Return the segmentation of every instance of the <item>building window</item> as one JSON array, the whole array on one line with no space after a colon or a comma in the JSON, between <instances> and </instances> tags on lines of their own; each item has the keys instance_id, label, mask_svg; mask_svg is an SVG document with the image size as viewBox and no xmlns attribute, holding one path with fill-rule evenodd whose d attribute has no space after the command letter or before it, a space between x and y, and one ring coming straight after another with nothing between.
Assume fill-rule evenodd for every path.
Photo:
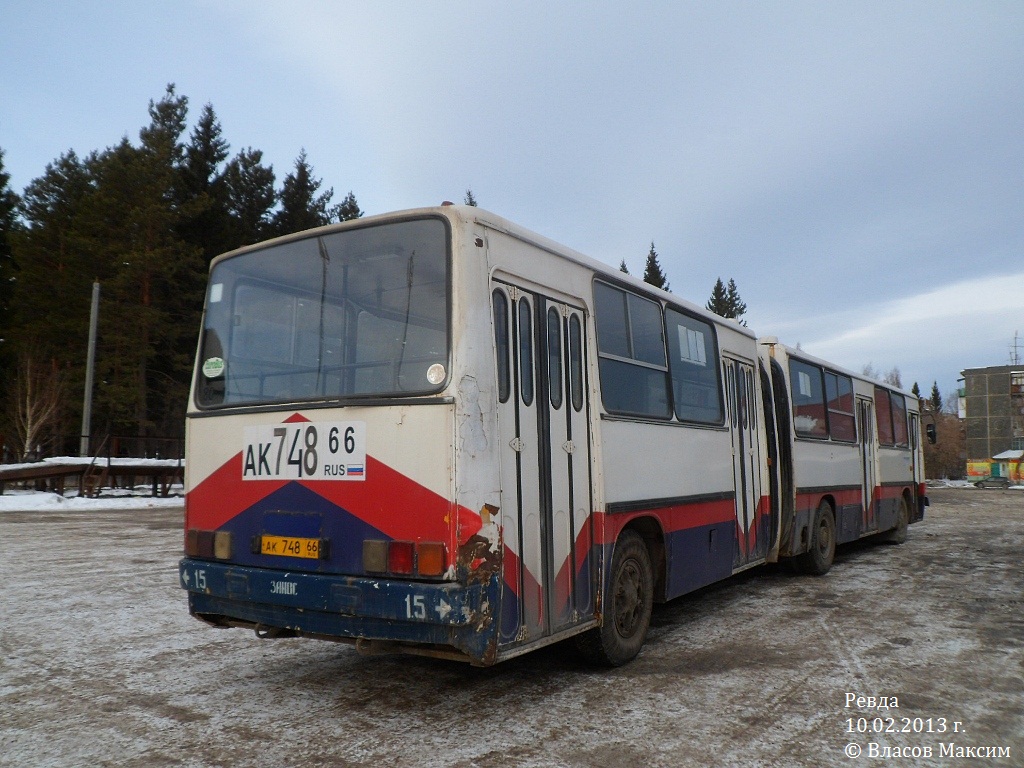
<instances>
[{"instance_id":1,"label":"building window","mask_svg":"<svg viewBox=\"0 0 1024 768\"><path fill-rule=\"evenodd\" d=\"M1010 387L1011 395L1024 395L1024 371L1010 371Z\"/></svg>"}]
</instances>

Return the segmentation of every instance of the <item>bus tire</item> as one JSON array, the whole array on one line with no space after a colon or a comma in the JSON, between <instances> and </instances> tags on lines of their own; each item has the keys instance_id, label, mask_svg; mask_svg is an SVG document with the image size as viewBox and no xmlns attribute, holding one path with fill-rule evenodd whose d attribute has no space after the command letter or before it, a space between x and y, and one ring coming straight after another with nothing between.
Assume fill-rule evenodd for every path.
<instances>
[{"instance_id":1,"label":"bus tire","mask_svg":"<svg viewBox=\"0 0 1024 768\"><path fill-rule=\"evenodd\" d=\"M808 551L800 559L800 567L807 573L815 575L823 575L829 571L833 564L836 544L836 526L834 514L828 501L822 500L817 510L812 528Z\"/></svg>"},{"instance_id":2,"label":"bus tire","mask_svg":"<svg viewBox=\"0 0 1024 768\"><path fill-rule=\"evenodd\" d=\"M634 531L624 531L615 544L607 593L603 603L605 608L602 625L577 636L576 645L582 656L593 663L609 666L620 666L632 660L639 652L645 640L652 614L654 579L650 555L642 537Z\"/></svg>"},{"instance_id":3,"label":"bus tire","mask_svg":"<svg viewBox=\"0 0 1024 768\"><path fill-rule=\"evenodd\" d=\"M882 542L897 545L902 544L906 541L909 522L909 512L906 497L901 497L898 510L898 518L896 526L882 535Z\"/></svg>"}]
</instances>

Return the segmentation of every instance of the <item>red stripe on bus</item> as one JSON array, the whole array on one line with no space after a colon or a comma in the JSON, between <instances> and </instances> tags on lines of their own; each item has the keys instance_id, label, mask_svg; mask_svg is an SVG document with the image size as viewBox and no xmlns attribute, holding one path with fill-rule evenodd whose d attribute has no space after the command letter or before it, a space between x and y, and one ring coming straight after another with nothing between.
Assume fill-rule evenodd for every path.
<instances>
[{"instance_id":1,"label":"red stripe on bus","mask_svg":"<svg viewBox=\"0 0 1024 768\"><path fill-rule=\"evenodd\" d=\"M297 482L332 503L344 509L393 539L443 541L452 549L478 532L482 526L480 514L451 502L370 456L366 457L366 480L359 481L242 480L242 454L238 453L186 495L187 527L215 530L290 482ZM458 530L458 542L449 539L450 530ZM457 514L457 525L449 527L453 514Z\"/></svg>"},{"instance_id":2,"label":"red stripe on bus","mask_svg":"<svg viewBox=\"0 0 1024 768\"><path fill-rule=\"evenodd\" d=\"M657 519L664 535L693 528L724 523L733 523L735 519L735 501L731 498L722 499L633 511L628 513L618 512L610 514L598 512L594 514L595 528L595 543L601 545L611 544L617 539L619 534L631 521L645 517Z\"/></svg>"},{"instance_id":3,"label":"red stripe on bus","mask_svg":"<svg viewBox=\"0 0 1024 768\"><path fill-rule=\"evenodd\" d=\"M289 480L242 481L243 465L243 454L239 452L186 494L185 506L186 512L186 527L207 530L216 530L270 494L285 486Z\"/></svg>"}]
</instances>

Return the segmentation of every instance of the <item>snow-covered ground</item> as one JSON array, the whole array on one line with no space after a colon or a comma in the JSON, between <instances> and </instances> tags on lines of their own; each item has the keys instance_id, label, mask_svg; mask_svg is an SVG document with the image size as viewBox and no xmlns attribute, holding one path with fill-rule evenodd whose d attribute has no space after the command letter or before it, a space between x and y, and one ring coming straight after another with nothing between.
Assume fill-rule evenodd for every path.
<instances>
[{"instance_id":1,"label":"snow-covered ground","mask_svg":"<svg viewBox=\"0 0 1024 768\"><path fill-rule=\"evenodd\" d=\"M171 486L169 497L152 497L150 486L139 486L134 489L103 489L100 496L95 498L78 496L77 490L68 490L64 496L51 492L28 491L8 488L0 497L0 513L13 512L68 510L106 510L169 507L180 507L183 503L183 489L181 484Z\"/></svg>"},{"instance_id":2,"label":"snow-covered ground","mask_svg":"<svg viewBox=\"0 0 1024 768\"><path fill-rule=\"evenodd\" d=\"M936 488L925 521L912 526L904 546L854 545L840 549L834 568L825 577L801 577L781 567L758 569L656 608L647 646L633 663L612 671L582 665L568 646L553 646L487 669L416 657L364 657L348 646L309 640L259 640L251 631L211 628L190 617L176 567L183 545L181 508L138 509L148 503L182 503L141 497L59 501L53 509L23 510L0 514L0 766L36 767L385 766L392 768L595 768L599 766L817 768L975 764L1020 766L1024 742L1024 570L1024 494ZM937 756L945 746L1006 748L1003 760L971 761ZM871 758L871 747L932 750L934 760ZM851 695L891 699L887 711L850 701ZM67 512L82 503L127 504L135 508Z\"/></svg>"},{"instance_id":3,"label":"snow-covered ground","mask_svg":"<svg viewBox=\"0 0 1024 768\"><path fill-rule=\"evenodd\" d=\"M943 488L966 489L975 489L974 481L966 480L928 480L927 484L929 488ZM1014 485L1008 487L1008 490L1024 490L1024 485Z\"/></svg>"}]
</instances>

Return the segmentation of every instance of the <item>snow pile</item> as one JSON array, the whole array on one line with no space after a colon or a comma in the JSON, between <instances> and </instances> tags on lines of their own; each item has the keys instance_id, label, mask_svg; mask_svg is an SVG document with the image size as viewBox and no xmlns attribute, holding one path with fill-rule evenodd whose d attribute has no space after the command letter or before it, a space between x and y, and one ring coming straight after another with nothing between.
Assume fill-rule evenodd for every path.
<instances>
[{"instance_id":1,"label":"snow pile","mask_svg":"<svg viewBox=\"0 0 1024 768\"><path fill-rule=\"evenodd\" d=\"M974 488L975 486L970 481L964 480L934 479L927 480L927 486L930 488Z\"/></svg>"},{"instance_id":2,"label":"snow pile","mask_svg":"<svg viewBox=\"0 0 1024 768\"><path fill-rule=\"evenodd\" d=\"M68 491L74 496L62 496L56 493L7 489L0 497L0 512L51 511L60 510L73 511L94 510L180 507L183 503L182 495L183 490L180 484L171 487L171 497L153 497L149 486L140 486L136 489L106 489L103 496L94 498L77 496L77 491Z\"/></svg>"}]
</instances>

